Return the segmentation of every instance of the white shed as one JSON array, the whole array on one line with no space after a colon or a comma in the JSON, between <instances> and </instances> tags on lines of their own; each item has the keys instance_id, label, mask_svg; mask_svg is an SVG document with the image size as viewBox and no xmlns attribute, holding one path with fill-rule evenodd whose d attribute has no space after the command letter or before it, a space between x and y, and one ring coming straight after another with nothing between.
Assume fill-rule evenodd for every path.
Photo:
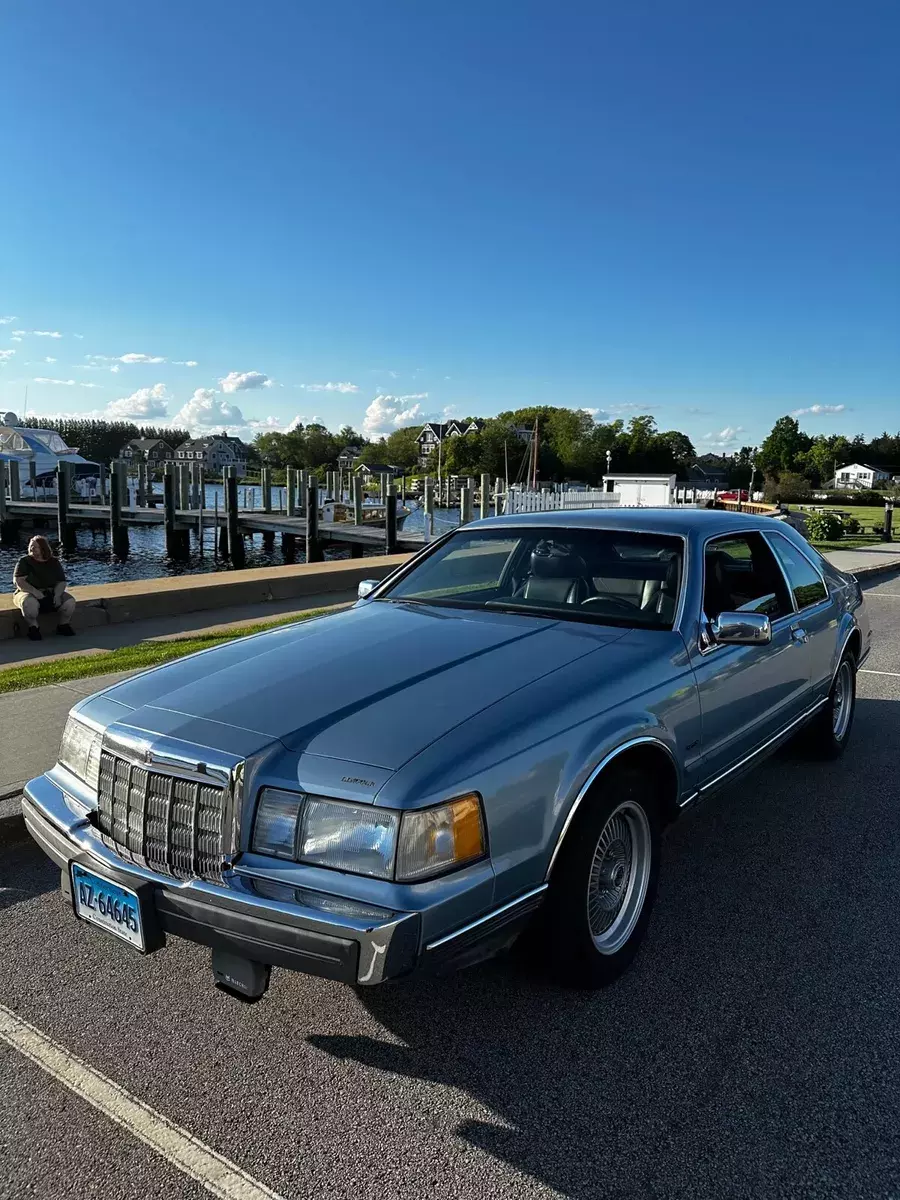
<instances>
[{"instance_id":1,"label":"white shed","mask_svg":"<svg viewBox=\"0 0 900 1200\"><path fill-rule=\"evenodd\" d=\"M604 489L608 492L619 493L621 506L656 507L669 506L672 502L676 479L676 475L624 474L612 474L603 476Z\"/></svg>"}]
</instances>

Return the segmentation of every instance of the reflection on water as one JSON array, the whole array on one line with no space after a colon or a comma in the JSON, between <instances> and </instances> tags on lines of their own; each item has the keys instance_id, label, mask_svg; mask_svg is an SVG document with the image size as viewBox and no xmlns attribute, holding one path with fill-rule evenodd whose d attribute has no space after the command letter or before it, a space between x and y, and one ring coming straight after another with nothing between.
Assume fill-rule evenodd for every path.
<instances>
[{"instance_id":1,"label":"reflection on water","mask_svg":"<svg viewBox=\"0 0 900 1200\"><path fill-rule=\"evenodd\" d=\"M215 541L212 528L204 531L202 553L196 528L190 533L190 557L182 562L166 559L164 529L159 526L129 526L130 553L127 560L119 560L112 553L108 528L92 530L85 528L78 529L76 550L61 554L69 581L74 585L100 584L221 571L233 569L215 553ZM278 535L271 550L264 548L261 534L245 539L247 569L305 562L301 542L294 556L288 559L283 553ZM14 567L20 556L26 552L31 531L22 531L17 545L0 546L0 593L12 593ZM260 488L240 485L239 502L242 507L261 509ZM456 510L438 510L435 514L435 535L439 534L459 523ZM210 510L223 509L222 485L205 485L206 505ZM407 519L404 527L406 531L423 530L423 511L415 509ZM349 551L325 549L326 561L349 558ZM55 542L56 528L54 520L44 532ZM283 489L273 488L273 506L277 506Z\"/></svg>"}]
</instances>

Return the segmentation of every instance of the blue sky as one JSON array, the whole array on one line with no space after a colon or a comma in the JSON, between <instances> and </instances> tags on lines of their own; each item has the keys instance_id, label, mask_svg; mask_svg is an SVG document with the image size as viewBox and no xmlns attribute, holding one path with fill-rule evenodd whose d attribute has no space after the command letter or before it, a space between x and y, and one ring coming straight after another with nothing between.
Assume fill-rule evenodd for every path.
<instances>
[{"instance_id":1,"label":"blue sky","mask_svg":"<svg viewBox=\"0 0 900 1200\"><path fill-rule=\"evenodd\" d=\"M118 0L48 1L6 8L0 19L3 187L0 191L0 318L0 407L37 412L89 412L191 420L192 428L284 426L297 416L365 426L373 435L444 412L487 415L521 404L558 403L621 416L650 410L663 428L683 428L702 449L758 442L778 415L799 409L807 430L875 433L900 428L900 10L895 3L628 4L487 0L236 4L226 0L124 5Z\"/></svg>"}]
</instances>

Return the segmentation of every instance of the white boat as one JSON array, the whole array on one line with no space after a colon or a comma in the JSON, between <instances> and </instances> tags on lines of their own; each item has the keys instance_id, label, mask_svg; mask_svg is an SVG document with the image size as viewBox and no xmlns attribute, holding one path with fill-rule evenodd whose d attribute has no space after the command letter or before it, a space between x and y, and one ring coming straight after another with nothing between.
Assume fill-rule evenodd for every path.
<instances>
[{"instance_id":1,"label":"white boat","mask_svg":"<svg viewBox=\"0 0 900 1200\"><path fill-rule=\"evenodd\" d=\"M60 462L72 463L76 490L89 487L88 480L99 479L100 465L78 455L77 449L69 448L57 431L33 428L22 425L15 413L7 412L0 421L0 451L11 469L18 463L21 496L30 498L32 463L36 482L36 490L45 495L55 494L57 470Z\"/></svg>"}]
</instances>

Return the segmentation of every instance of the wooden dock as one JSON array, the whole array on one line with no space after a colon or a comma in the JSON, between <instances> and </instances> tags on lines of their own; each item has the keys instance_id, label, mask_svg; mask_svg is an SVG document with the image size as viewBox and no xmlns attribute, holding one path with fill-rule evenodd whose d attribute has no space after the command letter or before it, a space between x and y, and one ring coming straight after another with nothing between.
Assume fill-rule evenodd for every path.
<instances>
[{"instance_id":1,"label":"wooden dock","mask_svg":"<svg viewBox=\"0 0 900 1200\"><path fill-rule=\"evenodd\" d=\"M345 547L360 555L365 549L388 552L386 528L370 522L360 525L350 522L320 522L316 523L317 540L323 547ZM305 542L307 537L307 519L303 516L239 509L237 513L237 526L240 533L247 535L261 533L265 538L277 535ZM59 514L57 501L17 501L6 501L6 522L19 522L30 527L57 525ZM174 513L174 530L183 533L202 530L222 531L228 529L228 512L222 509L175 508ZM113 513L109 504L72 503L67 506L66 520L69 527L111 528ZM123 527L166 526L166 507L162 504L156 507L118 506L116 516ZM423 548L424 533L397 530L395 547L389 552L411 552Z\"/></svg>"}]
</instances>

